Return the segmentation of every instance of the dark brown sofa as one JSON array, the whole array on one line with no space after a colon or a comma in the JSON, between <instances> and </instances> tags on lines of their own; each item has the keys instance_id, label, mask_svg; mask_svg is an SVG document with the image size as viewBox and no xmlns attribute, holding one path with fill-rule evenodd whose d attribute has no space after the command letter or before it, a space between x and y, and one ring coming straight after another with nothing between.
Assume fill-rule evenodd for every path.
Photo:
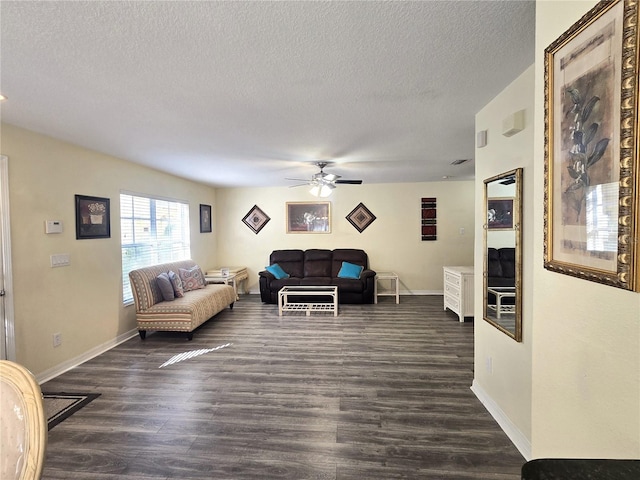
<instances>
[{"instance_id":1,"label":"dark brown sofa","mask_svg":"<svg viewBox=\"0 0 640 480\"><path fill-rule=\"evenodd\" d=\"M511 247L504 247L499 249L493 248L488 248L487 267L487 282L488 287L515 287L515 248ZM496 304L495 295L488 293L488 304ZM505 298L503 301L504 304L513 304L513 298Z\"/></svg>"},{"instance_id":2,"label":"dark brown sofa","mask_svg":"<svg viewBox=\"0 0 640 480\"><path fill-rule=\"evenodd\" d=\"M497 248L488 248L488 287L511 287L515 286L515 248L511 247Z\"/></svg>"},{"instance_id":3,"label":"dark brown sofa","mask_svg":"<svg viewBox=\"0 0 640 480\"><path fill-rule=\"evenodd\" d=\"M338 287L338 303L349 304L374 303L374 285L376 273L368 268L368 256L363 250L355 249L341 249L329 250L321 249L299 250L277 250L272 252L269 259L270 265L277 264L291 277L279 279L266 270L259 272L259 280L261 299L264 303L277 304L278 298L278 292L283 286L302 285L322 286L329 285L334 285ZM343 278L338 278L338 274L342 266L342 262L346 262L364 267L359 279Z\"/></svg>"}]
</instances>

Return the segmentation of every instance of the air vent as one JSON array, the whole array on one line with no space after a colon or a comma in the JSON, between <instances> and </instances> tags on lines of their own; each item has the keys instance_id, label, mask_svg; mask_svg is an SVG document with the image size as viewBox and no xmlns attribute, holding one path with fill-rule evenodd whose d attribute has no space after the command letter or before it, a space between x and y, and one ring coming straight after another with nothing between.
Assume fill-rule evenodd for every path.
<instances>
[{"instance_id":1,"label":"air vent","mask_svg":"<svg viewBox=\"0 0 640 480\"><path fill-rule=\"evenodd\" d=\"M452 162L451 165L459 165L464 163L470 160L468 159L459 159Z\"/></svg>"}]
</instances>

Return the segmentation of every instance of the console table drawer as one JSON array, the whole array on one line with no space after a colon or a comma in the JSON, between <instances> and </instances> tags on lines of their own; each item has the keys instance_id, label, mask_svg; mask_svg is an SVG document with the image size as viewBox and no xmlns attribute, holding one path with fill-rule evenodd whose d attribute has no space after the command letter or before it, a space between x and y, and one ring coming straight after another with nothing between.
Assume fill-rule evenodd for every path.
<instances>
[{"instance_id":1,"label":"console table drawer","mask_svg":"<svg viewBox=\"0 0 640 480\"><path fill-rule=\"evenodd\" d=\"M448 284L453 285L459 287L461 283L461 279L460 275L452 273L452 272L445 271L444 280L445 284Z\"/></svg>"},{"instance_id":2,"label":"console table drawer","mask_svg":"<svg viewBox=\"0 0 640 480\"><path fill-rule=\"evenodd\" d=\"M447 283L445 283L444 288L445 295L449 295L454 297L458 297L460 296L460 292L459 285L457 286Z\"/></svg>"},{"instance_id":3,"label":"console table drawer","mask_svg":"<svg viewBox=\"0 0 640 480\"><path fill-rule=\"evenodd\" d=\"M459 301L457 297L445 294L444 300L445 308L449 308L455 312L459 312L460 310L460 305Z\"/></svg>"}]
</instances>

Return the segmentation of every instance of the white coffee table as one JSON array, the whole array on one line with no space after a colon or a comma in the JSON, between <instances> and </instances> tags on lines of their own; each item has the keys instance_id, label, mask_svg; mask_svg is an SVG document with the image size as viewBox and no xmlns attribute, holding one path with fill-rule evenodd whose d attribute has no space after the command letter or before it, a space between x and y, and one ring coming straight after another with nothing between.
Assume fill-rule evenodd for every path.
<instances>
[{"instance_id":1,"label":"white coffee table","mask_svg":"<svg viewBox=\"0 0 640 480\"><path fill-rule=\"evenodd\" d=\"M312 311L319 312L333 312L335 318L338 314L338 294L336 286L285 286L278 291L278 306L279 316L283 316L283 312L292 311L304 311L308 317ZM299 301L291 301L289 297L330 297L331 302Z\"/></svg>"},{"instance_id":2,"label":"white coffee table","mask_svg":"<svg viewBox=\"0 0 640 480\"><path fill-rule=\"evenodd\" d=\"M499 320L501 318L501 314L508 313L515 313L515 304L510 304L506 305L502 303L504 298L515 298L515 287L488 287L487 292L493 294L496 298L496 304L487 304L487 308L496 311L496 316Z\"/></svg>"}]
</instances>

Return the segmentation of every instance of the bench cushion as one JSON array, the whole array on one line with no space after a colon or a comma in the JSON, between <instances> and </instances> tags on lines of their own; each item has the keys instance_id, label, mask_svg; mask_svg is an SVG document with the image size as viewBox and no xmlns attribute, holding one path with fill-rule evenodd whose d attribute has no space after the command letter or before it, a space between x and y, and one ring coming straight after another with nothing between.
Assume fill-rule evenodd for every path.
<instances>
[{"instance_id":1,"label":"bench cushion","mask_svg":"<svg viewBox=\"0 0 640 480\"><path fill-rule=\"evenodd\" d=\"M138 330L165 330L190 332L235 301L235 292L232 286L221 284L210 284L204 288L188 292L184 297L178 298L170 302L160 302L143 311L137 312Z\"/></svg>"}]
</instances>

